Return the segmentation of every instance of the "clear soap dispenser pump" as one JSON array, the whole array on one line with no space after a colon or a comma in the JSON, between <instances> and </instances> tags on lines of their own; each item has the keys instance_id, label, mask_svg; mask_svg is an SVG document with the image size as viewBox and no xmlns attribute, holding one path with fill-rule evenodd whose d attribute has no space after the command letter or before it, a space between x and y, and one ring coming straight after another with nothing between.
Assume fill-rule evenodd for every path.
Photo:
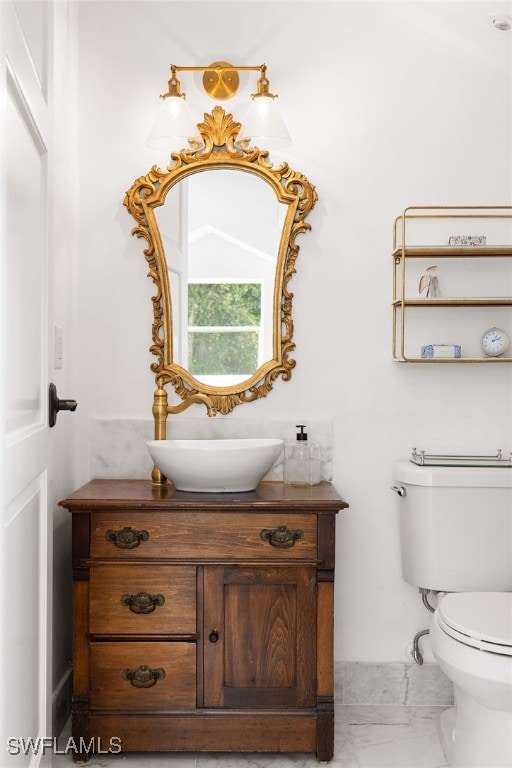
<instances>
[{"instance_id":1,"label":"clear soap dispenser pump","mask_svg":"<svg viewBox=\"0 0 512 768\"><path fill-rule=\"evenodd\" d=\"M299 431L296 436L296 442L285 444L284 483L293 486L307 486L319 484L321 480L321 457L320 446L312 443L308 442L308 435L304 431L306 425L295 425Z\"/></svg>"}]
</instances>

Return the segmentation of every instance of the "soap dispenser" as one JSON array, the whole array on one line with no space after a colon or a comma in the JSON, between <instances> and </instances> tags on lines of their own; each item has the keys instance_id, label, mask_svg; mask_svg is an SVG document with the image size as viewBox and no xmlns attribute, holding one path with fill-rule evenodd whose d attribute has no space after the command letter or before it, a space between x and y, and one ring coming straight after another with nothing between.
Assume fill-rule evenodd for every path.
<instances>
[{"instance_id":1,"label":"soap dispenser","mask_svg":"<svg viewBox=\"0 0 512 768\"><path fill-rule=\"evenodd\" d=\"M293 486L307 486L319 484L321 479L321 455L320 446L312 443L308 442L308 435L304 430L306 425L295 425L299 431L296 436L296 442L285 444L284 483Z\"/></svg>"}]
</instances>

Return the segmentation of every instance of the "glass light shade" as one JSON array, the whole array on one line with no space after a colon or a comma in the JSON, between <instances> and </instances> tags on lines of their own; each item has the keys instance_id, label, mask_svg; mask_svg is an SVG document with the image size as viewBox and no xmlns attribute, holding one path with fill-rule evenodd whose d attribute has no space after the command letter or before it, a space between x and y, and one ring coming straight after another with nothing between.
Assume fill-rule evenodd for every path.
<instances>
[{"instance_id":1,"label":"glass light shade","mask_svg":"<svg viewBox=\"0 0 512 768\"><path fill-rule=\"evenodd\" d=\"M147 146L163 151L169 151L178 150L188 146L188 138L197 135L197 125L189 107L184 98L176 96L169 96L162 101L154 124L146 142Z\"/></svg>"},{"instance_id":2,"label":"glass light shade","mask_svg":"<svg viewBox=\"0 0 512 768\"><path fill-rule=\"evenodd\" d=\"M269 96L261 95L253 99L238 135L235 143L241 145L256 146L262 149L277 149L291 145L291 138L275 104L275 99Z\"/></svg>"}]
</instances>

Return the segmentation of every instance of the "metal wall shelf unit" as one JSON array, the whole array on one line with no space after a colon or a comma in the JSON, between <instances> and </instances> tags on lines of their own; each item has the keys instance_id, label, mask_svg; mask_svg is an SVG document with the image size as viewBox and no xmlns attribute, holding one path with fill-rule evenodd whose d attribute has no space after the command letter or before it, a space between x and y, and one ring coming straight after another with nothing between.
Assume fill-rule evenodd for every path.
<instances>
[{"instance_id":1,"label":"metal wall shelf unit","mask_svg":"<svg viewBox=\"0 0 512 768\"><path fill-rule=\"evenodd\" d=\"M512 338L512 206L409 206L394 220L393 237L393 357L395 361L433 364L442 363L512 363L512 349L508 349L507 356L487 357L480 350L480 337L486 327L499 326ZM509 244L463 245L448 245L447 229L450 225L455 231L450 235L467 234L468 229L475 228L491 232L490 240L501 236ZM423 298L416 287L419 273L427 268L430 262L439 265L441 297ZM421 346L430 344L461 344L461 358L444 357L421 358ZM421 245L412 244L412 229L416 238L422 227L430 227L430 239L434 230L438 230L438 240L445 236L445 244ZM473 295L458 295L464 288ZM465 335L468 340L467 344L459 337ZM468 308L473 310L470 315L464 313ZM442 284L445 277L447 286Z\"/></svg>"}]
</instances>

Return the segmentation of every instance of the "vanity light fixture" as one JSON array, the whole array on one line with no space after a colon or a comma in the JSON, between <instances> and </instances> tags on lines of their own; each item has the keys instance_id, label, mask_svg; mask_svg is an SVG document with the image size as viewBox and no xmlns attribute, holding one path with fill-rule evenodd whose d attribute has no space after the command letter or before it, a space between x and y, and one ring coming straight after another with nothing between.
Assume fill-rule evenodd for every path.
<instances>
[{"instance_id":1,"label":"vanity light fixture","mask_svg":"<svg viewBox=\"0 0 512 768\"><path fill-rule=\"evenodd\" d=\"M177 75L177 68L171 64L171 76L168 82L168 91L160 96L162 103L146 143L151 148L166 151L171 151L181 149L185 141L195 150L201 149L204 144L197 133L197 126L189 106L185 100L185 94L180 91L181 85Z\"/></svg>"},{"instance_id":2,"label":"vanity light fixture","mask_svg":"<svg viewBox=\"0 0 512 768\"><path fill-rule=\"evenodd\" d=\"M275 104L276 95L270 92L265 63L258 66L234 66L226 62L215 62L208 67L171 65L171 76L168 82L168 91L160 97L163 101L146 143L149 147L165 151L181 150L185 144L194 152L203 148L204 142L198 131L196 122L181 90L181 85L177 75L178 71L195 72L203 72L203 88L215 100L225 100L232 97L239 88L239 71L255 71L261 73L257 83L257 92L251 95L252 102L234 143L240 147L257 146L263 149L275 149L287 146L292 142L290 136Z\"/></svg>"},{"instance_id":3,"label":"vanity light fixture","mask_svg":"<svg viewBox=\"0 0 512 768\"><path fill-rule=\"evenodd\" d=\"M291 139L283 120L279 113L275 101L278 96L269 92L269 82L266 76L266 65L261 65L260 70L261 74L257 82L257 93L251 95L252 100L235 142L239 146L243 148L257 144L266 149L278 149L291 145Z\"/></svg>"}]
</instances>

